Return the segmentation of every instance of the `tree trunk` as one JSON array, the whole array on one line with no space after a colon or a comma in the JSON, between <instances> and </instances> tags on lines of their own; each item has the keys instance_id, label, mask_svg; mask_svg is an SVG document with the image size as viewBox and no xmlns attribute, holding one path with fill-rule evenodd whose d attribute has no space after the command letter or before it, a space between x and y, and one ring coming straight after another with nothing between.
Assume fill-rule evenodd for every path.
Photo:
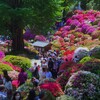
<instances>
[{"instance_id":1,"label":"tree trunk","mask_svg":"<svg viewBox=\"0 0 100 100\"><path fill-rule=\"evenodd\" d=\"M23 30L19 24L15 21L13 22L12 20L12 26L11 24L12 28L11 26L12 39L12 50L15 51L20 51L24 50L24 46L23 35Z\"/></svg>"}]
</instances>

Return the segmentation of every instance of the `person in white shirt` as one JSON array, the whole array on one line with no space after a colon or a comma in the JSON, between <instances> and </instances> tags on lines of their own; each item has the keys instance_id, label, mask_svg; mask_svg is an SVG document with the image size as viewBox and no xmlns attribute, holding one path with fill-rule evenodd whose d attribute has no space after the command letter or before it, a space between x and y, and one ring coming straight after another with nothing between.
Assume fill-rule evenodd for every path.
<instances>
[{"instance_id":1,"label":"person in white shirt","mask_svg":"<svg viewBox=\"0 0 100 100\"><path fill-rule=\"evenodd\" d=\"M35 62L33 67L34 69L35 70L37 66L37 62Z\"/></svg>"},{"instance_id":2,"label":"person in white shirt","mask_svg":"<svg viewBox=\"0 0 100 100\"><path fill-rule=\"evenodd\" d=\"M42 80L46 78L46 68L42 68L42 72L41 75L40 80Z\"/></svg>"}]
</instances>

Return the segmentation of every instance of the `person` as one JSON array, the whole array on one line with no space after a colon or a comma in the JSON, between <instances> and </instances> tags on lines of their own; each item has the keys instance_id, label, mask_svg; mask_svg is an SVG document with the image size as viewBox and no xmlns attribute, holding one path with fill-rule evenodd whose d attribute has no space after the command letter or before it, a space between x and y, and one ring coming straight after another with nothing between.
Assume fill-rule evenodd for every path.
<instances>
[{"instance_id":1,"label":"person","mask_svg":"<svg viewBox=\"0 0 100 100\"><path fill-rule=\"evenodd\" d=\"M52 78L52 74L49 70L48 68L46 71L46 77L47 79Z\"/></svg>"},{"instance_id":2,"label":"person","mask_svg":"<svg viewBox=\"0 0 100 100\"><path fill-rule=\"evenodd\" d=\"M39 99L41 100L45 100L45 92L43 91L42 90L39 94Z\"/></svg>"},{"instance_id":3,"label":"person","mask_svg":"<svg viewBox=\"0 0 100 100\"><path fill-rule=\"evenodd\" d=\"M27 100L35 100L35 99L37 95L36 96L36 92L38 85L38 83L34 81L33 83L33 87L29 92L29 94Z\"/></svg>"},{"instance_id":4,"label":"person","mask_svg":"<svg viewBox=\"0 0 100 100\"><path fill-rule=\"evenodd\" d=\"M12 89L13 91L11 79L8 75L8 73L5 69L3 72L4 77L3 80L3 81L5 88L7 92L7 100L11 100L12 94Z\"/></svg>"},{"instance_id":5,"label":"person","mask_svg":"<svg viewBox=\"0 0 100 100\"><path fill-rule=\"evenodd\" d=\"M34 62L34 67L33 65L34 71L37 67L37 62Z\"/></svg>"},{"instance_id":6,"label":"person","mask_svg":"<svg viewBox=\"0 0 100 100\"><path fill-rule=\"evenodd\" d=\"M21 69L21 71L18 76L18 80L19 86L23 84L24 84L27 79L27 73L23 70L25 69Z\"/></svg>"},{"instance_id":7,"label":"person","mask_svg":"<svg viewBox=\"0 0 100 100\"><path fill-rule=\"evenodd\" d=\"M0 100L7 100L7 93L6 93L4 85L0 85Z\"/></svg>"},{"instance_id":8,"label":"person","mask_svg":"<svg viewBox=\"0 0 100 100\"><path fill-rule=\"evenodd\" d=\"M48 67L51 72L53 71L54 63L52 59L53 58L50 58L48 63Z\"/></svg>"},{"instance_id":9,"label":"person","mask_svg":"<svg viewBox=\"0 0 100 100\"><path fill-rule=\"evenodd\" d=\"M17 91L16 91L13 96L12 100L22 100L21 97L21 93Z\"/></svg>"},{"instance_id":10,"label":"person","mask_svg":"<svg viewBox=\"0 0 100 100\"><path fill-rule=\"evenodd\" d=\"M41 79L40 80L47 78L46 77L46 68L42 68Z\"/></svg>"},{"instance_id":11,"label":"person","mask_svg":"<svg viewBox=\"0 0 100 100\"><path fill-rule=\"evenodd\" d=\"M34 63L34 65L33 69L34 69L33 73L33 77L39 78L39 75L37 63Z\"/></svg>"},{"instance_id":12,"label":"person","mask_svg":"<svg viewBox=\"0 0 100 100\"><path fill-rule=\"evenodd\" d=\"M3 84L3 79L1 74L0 77L0 85Z\"/></svg>"},{"instance_id":13,"label":"person","mask_svg":"<svg viewBox=\"0 0 100 100\"><path fill-rule=\"evenodd\" d=\"M32 83L36 82L39 83L39 80L34 77L33 77L31 81Z\"/></svg>"}]
</instances>

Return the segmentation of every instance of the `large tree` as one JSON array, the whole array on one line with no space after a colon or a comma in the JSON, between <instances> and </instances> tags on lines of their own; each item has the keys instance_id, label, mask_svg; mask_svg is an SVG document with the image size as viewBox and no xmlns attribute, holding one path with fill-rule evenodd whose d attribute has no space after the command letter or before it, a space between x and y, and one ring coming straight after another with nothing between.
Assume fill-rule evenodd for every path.
<instances>
[{"instance_id":1,"label":"large tree","mask_svg":"<svg viewBox=\"0 0 100 100\"><path fill-rule=\"evenodd\" d=\"M10 35L12 39L12 50L17 51L23 50L24 49L23 34L23 30L27 25L33 28L36 33L43 33L47 32L54 23L59 15L60 16L61 16L60 1L62 0L0 0L0 33L6 34L10 33Z\"/></svg>"}]
</instances>

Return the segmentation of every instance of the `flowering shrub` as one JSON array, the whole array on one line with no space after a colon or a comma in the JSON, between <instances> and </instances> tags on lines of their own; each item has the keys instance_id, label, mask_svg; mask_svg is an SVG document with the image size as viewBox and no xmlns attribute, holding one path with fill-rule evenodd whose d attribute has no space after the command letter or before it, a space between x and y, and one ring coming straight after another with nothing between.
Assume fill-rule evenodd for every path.
<instances>
[{"instance_id":1,"label":"flowering shrub","mask_svg":"<svg viewBox=\"0 0 100 100\"><path fill-rule=\"evenodd\" d=\"M3 70L12 71L13 69L8 65L1 63L0 64L0 74L3 74Z\"/></svg>"},{"instance_id":2,"label":"flowering shrub","mask_svg":"<svg viewBox=\"0 0 100 100\"><path fill-rule=\"evenodd\" d=\"M44 96L45 100L56 100L56 96L55 98L50 91L44 89L43 88L42 93L44 93Z\"/></svg>"},{"instance_id":3,"label":"flowering shrub","mask_svg":"<svg viewBox=\"0 0 100 100\"><path fill-rule=\"evenodd\" d=\"M32 33L31 30L27 29L25 33L24 34L24 39L28 40L33 39L35 38L35 34Z\"/></svg>"},{"instance_id":4,"label":"flowering shrub","mask_svg":"<svg viewBox=\"0 0 100 100\"><path fill-rule=\"evenodd\" d=\"M91 49L89 53L90 53L90 57L91 55L92 57L100 59L100 47L98 46L96 47L95 47L92 49Z\"/></svg>"},{"instance_id":5,"label":"flowering shrub","mask_svg":"<svg viewBox=\"0 0 100 100\"><path fill-rule=\"evenodd\" d=\"M100 88L100 80L99 76L96 75L90 72L86 71L79 71L75 73L70 77L70 78L67 84L66 83L65 91L67 95L72 96L77 100L99 100Z\"/></svg>"},{"instance_id":6,"label":"flowering shrub","mask_svg":"<svg viewBox=\"0 0 100 100\"><path fill-rule=\"evenodd\" d=\"M64 88L66 84L68 81L68 80L72 74L73 73L79 71L81 67L81 64L77 64L74 62L67 62L65 63L60 66L59 73L60 74L57 78L57 81L61 86L64 91Z\"/></svg>"},{"instance_id":7,"label":"flowering shrub","mask_svg":"<svg viewBox=\"0 0 100 100\"><path fill-rule=\"evenodd\" d=\"M96 74L100 75L100 59L90 59L89 61L85 62L81 68L81 70L89 71Z\"/></svg>"},{"instance_id":8,"label":"flowering shrub","mask_svg":"<svg viewBox=\"0 0 100 100\"><path fill-rule=\"evenodd\" d=\"M67 95L63 95L61 96L56 99L57 100L76 100L72 97Z\"/></svg>"},{"instance_id":9,"label":"flowering shrub","mask_svg":"<svg viewBox=\"0 0 100 100\"><path fill-rule=\"evenodd\" d=\"M28 96L28 93L29 93L30 89L32 89L33 88L33 85L30 80L28 80L25 82L26 83L20 86L20 87L18 87L17 91L21 92L21 95L23 99L24 100L24 98L26 98ZM25 100L26 100L26 99Z\"/></svg>"},{"instance_id":10,"label":"flowering shrub","mask_svg":"<svg viewBox=\"0 0 100 100\"><path fill-rule=\"evenodd\" d=\"M8 62L4 62L4 61L1 63L8 65L14 70L20 72L21 70L21 68L17 66L14 66L12 63Z\"/></svg>"},{"instance_id":11,"label":"flowering shrub","mask_svg":"<svg viewBox=\"0 0 100 100\"><path fill-rule=\"evenodd\" d=\"M62 47L64 47L62 48L66 51L68 47L70 49L68 50L72 50L70 48L73 46L77 47L76 48L80 46L80 45L83 46L89 46L90 48L91 44L95 41L93 40L96 40L100 38L99 34L100 32L100 17L97 16L100 16L100 12L91 10L87 11L81 11L81 14L79 10L78 12L76 11L75 11L73 16L67 19L66 20L66 25L60 28L54 35L53 40L55 40L55 41L60 39L60 38L64 39L64 42L63 43L60 41L57 43L60 44L58 49L60 51ZM85 43L84 45L84 42L85 40L89 40L94 41L92 42L87 41L89 42L87 42L88 44ZM53 45L53 49L57 47L54 45L55 43ZM92 13L89 12L91 11ZM96 45L96 42L95 43Z\"/></svg>"},{"instance_id":12,"label":"flowering shrub","mask_svg":"<svg viewBox=\"0 0 100 100\"><path fill-rule=\"evenodd\" d=\"M80 47L76 49L74 53L73 60L73 61L78 62L83 58L87 56L89 56L89 50L86 48Z\"/></svg>"},{"instance_id":13,"label":"flowering shrub","mask_svg":"<svg viewBox=\"0 0 100 100\"><path fill-rule=\"evenodd\" d=\"M20 73L14 70L12 71L8 71L8 74L12 80L17 80L18 79L18 75Z\"/></svg>"},{"instance_id":14,"label":"flowering shrub","mask_svg":"<svg viewBox=\"0 0 100 100\"><path fill-rule=\"evenodd\" d=\"M26 70L26 69L31 67L31 61L27 58L19 56L16 56L8 55L3 59L6 61L11 63L16 66L20 66L18 67L23 68Z\"/></svg>"},{"instance_id":15,"label":"flowering shrub","mask_svg":"<svg viewBox=\"0 0 100 100\"><path fill-rule=\"evenodd\" d=\"M36 35L35 38L35 40L42 41L46 41L46 37L45 37L42 35Z\"/></svg>"},{"instance_id":16,"label":"flowering shrub","mask_svg":"<svg viewBox=\"0 0 100 100\"><path fill-rule=\"evenodd\" d=\"M57 82L52 82L48 80L45 80L45 82L40 84L39 85L41 89L45 89L50 91L53 95L53 96L57 97L64 94L60 86Z\"/></svg>"},{"instance_id":17,"label":"flowering shrub","mask_svg":"<svg viewBox=\"0 0 100 100\"><path fill-rule=\"evenodd\" d=\"M0 51L0 60L2 60L5 56L4 52Z\"/></svg>"},{"instance_id":18,"label":"flowering shrub","mask_svg":"<svg viewBox=\"0 0 100 100\"><path fill-rule=\"evenodd\" d=\"M91 60L93 58L89 57L85 57L81 60L80 61L79 63L83 64Z\"/></svg>"},{"instance_id":19,"label":"flowering shrub","mask_svg":"<svg viewBox=\"0 0 100 100\"><path fill-rule=\"evenodd\" d=\"M49 79L45 79L41 80L39 84L51 83L49 82L53 83L51 82L55 82L57 81L51 78Z\"/></svg>"}]
</instances>

